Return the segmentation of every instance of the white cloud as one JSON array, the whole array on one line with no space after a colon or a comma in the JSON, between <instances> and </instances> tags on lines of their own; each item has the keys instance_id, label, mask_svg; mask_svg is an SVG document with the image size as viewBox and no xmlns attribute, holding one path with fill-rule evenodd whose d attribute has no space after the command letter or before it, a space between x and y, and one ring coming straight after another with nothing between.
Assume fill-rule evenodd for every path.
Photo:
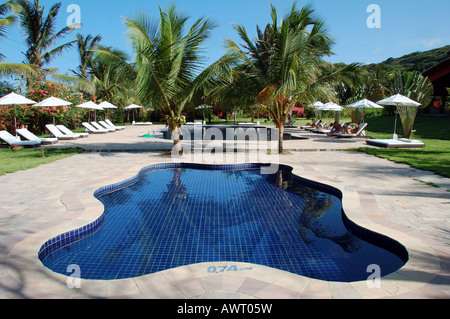
<instances>
[{"instance_id":1,"label":"white cloud","mask_svg":"<svg viewBox=\"0 0 450 319\"><path fill-rule=\"evenodd\" d=\"M384 50L382 47L379 47L375 49L374 52L375 54L380 53Z\"/></svg>"},{"instance_id":2,"label":"white cloud","mask_svg":"<svg viewBox=\"0 0 450 319\"><path fill-rule=\"evenodd\" d=\"M433 38L435 39L421 39L420 42L426 47L430 48L435 46L443 42L442 39L438 38Z\"/></svg>"}]
</instances>

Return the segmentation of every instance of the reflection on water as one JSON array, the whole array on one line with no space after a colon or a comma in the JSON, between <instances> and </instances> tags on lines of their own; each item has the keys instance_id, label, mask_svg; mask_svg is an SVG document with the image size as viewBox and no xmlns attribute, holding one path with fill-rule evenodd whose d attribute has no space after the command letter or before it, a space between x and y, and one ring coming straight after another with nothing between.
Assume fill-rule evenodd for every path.
<instances>
[{"instance_id":1,"label":"reflection on water","mask_svg":"<svg viewBox=\"0 0 450 319\"><path fill-rule=\"evenodd\" d=\"M295 181L290 171L279 170L277 174L261 175L257 169L220 171L185 169L178 168L150 171L137 180L132 186L99 197L105 208L105 221L103 226L94 234L53 253L42 262L53 271L65 274L68 264L79 264L83 279L109 279L134 277L184 265L202 262L225 261L246 262L265 265L309 277L333 281L346 281L365 280L369 275L366 271L368 264L379 264L383 275L391 273L404 265L398 257L385 250L362 241L347 230L342 221L340 200L335 197L303 185Z\"/></svg>"}]
</instances>

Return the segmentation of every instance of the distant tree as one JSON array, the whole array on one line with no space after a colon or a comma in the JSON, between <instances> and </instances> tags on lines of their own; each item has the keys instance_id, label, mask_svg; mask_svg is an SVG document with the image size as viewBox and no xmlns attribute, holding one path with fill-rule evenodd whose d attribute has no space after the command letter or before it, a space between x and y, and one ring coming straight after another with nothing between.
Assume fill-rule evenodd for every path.
<instances>
[{"instance_id":1,"label":"distant tree","mask_svg":"<svg viewBox=\"0 0 450 319\"><path fill-rule=\"evenodd\" d=\"M100 100L109 101L115 101L116 104L126 104L132 94L136 76L136 71L133 65L129 64L128 61L129 57L125 52L119 49L98 45L94 52L94 56L90 59L89 76L95 88L95 96ZM137 102L134 99L130 104Z\"/></svg>"},{"instance_id":2,"label":"distant tree","mask_svg":"<svg viewBox=\"0 0 450 319\"><path fill-rule=\"evenodd\" d=\"M16 14L19 10L19 8L14 1L8 1L0 5L0 39L6 36L7 29L12 26L17 19ZM33 67L18 63L0 63L0 75L17 75L17 74L30 76L36 73ZM0 51L0 61L2 61L5 57Z\"/></svg>"},{"instance_id":3,"label":"distant tree","mask_svg":"<svg viewBox=\"0 0 450 319\"><path fill-rule=\"evenodd\" d=\"M180 128L186 121L184 110L190 103L198 87L195 83L202 61L200 50L205 41L209 37L210 31L216 26L210 19L197 19L189 28L187 24L188 18L176 10L175 6L171 4L164 10L160 9L160 18L158 23L154 23L147 14L143 13L135 18L126 18L124 22L127 28L128 37L136 54L137 78L135 96L142 104L157 109L165 116L165 120L172 134L174 145L174 152L182 152L180 136Z\"/></svg>"},{"instance_id":4,"label":"distant tree","mask_svg":"<svg viewBox=\"0 0 450 319\"><path fill-rule=\"evenodd\" d=\"M228 53L234 56L241 61L239 68L241 76L246 76L252 83L248 88L252 90L257 103L265 105L279 132L278 147L280 153L284 152L283 145L284 126L288 115L296 103L307 104L313 103L317 99L336 100L332 86L339 81L352 82L356 81L359 73L357 64L335 67L324 62L322 58L332 53L331 48L333 42L326 29L323 21L314 17L314 11L309 5L297 10L295 2L289 14L279 22L277 11L275 7L271 6L271 14L272 22L266 25L264 31L258 28L258 38L253 42L249 37L246 29L242 26L235 27L243 43L243 49L233 41L227 40Z\"/></svg>"},{"instance_id":5,"label":"distant tree","mask_svg":"<svg viewBox=\"0 0 450 319\"><path fill-rule=\"evenodd\" d=\"M44 13L44 7L41 6L39 0L30 1L28 0L16 0L20 9L19 14L19 19L21 27L25 37L25 42L28 48L25 53L26 63L34 66L37 71L39 76L45 76L46 72L56 70L52 69L45 69L56 56L61 54L66 49L72 47L75 40L65 43L53 48L55 43L74 30L67 26L58 31L55 30L56 26L56 20L62 3L57 3L52 6L47 14Z\"/></svg>"},{"instance_id":6,"label":"distant tree","mask_svg":"<svg viewBox=\"0 0 450 319\"><path fill-rule=\"evenodd\" d=\"M96 51L94 51L99 44L102 38L98 35L94 37L90 34L86 36L86 37L80 34L77 34L76 46L77 46L79 58L80 60L80 64L77 71L71 70L76 75L81 78L88 79L89 75L89 70L91 66L93 57Z\"/></svg>"}]
</instances>

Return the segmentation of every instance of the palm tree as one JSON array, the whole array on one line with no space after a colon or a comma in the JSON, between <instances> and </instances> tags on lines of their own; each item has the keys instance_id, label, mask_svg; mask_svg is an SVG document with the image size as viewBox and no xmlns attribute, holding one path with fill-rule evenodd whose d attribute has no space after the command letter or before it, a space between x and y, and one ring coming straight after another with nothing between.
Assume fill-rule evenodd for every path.
<instances>
[{"instance_id":1,"label":"palm tree","mask_svg":"<svg viewBox=\"0 0 450 319\"><path fill-rule=\"evenodd\" d=\"M18 12L19 8L13 1L8 1L0 5L0 38L5 37L6 35L7 28L12 26L17 19L14 13ZM0 75L15 75L19 74L24 75L31 75L35 74L35 69L25 64L13 63L0 63ZM0 53L0 61L4 59L4 55ZM6 15L10 13L14 14Z\"/></svg>"},{"instance_id":2,"label":"palm tree","mask_svg":"<svg viewBox=\"0 0 450 319\"><path fill-rule=\"evenodd\" d=\"M93 58L89 62L89 67L90 71L88 76L91 80L95 88L95 94L99 99L107 101L114 101L119 104L123 105L129 101L129 96L132 96L132 90L136 77L136 71L133 65L128 63L128 57L126 53L121 50L98 45L94 52Z\"/></svg>"},{"instance_id":3,"label":"palm tree","mask_svg":"<svg viewBox=\"0 0 450 319\"><path fill-rule=\"evenodd\" d=\"M56 19L62 3L53 4L46 16L44 13L44 7L40 6L39 0L30 1L28 0L16 0L20 9L19 14L19 20L25 36L25 41L28 49L25 53L26 63L33 66L37 69L39 76L43 77L46 73L54 70L47 69L43 68L51 63L52 60L66 49L71 47L75 40L69 42L61 45L55 48L51 48L55 43L73 30L73 29L67 26L56 32ZM27 77L27 84L29 84L30 79Z\"/></svg>"},{"instance_id":4,"label":"palm tree","mask_svg":"<svg viewBox=\"0 0 450 319\"><path fill-rule=\"evenodd\" d=\"M165 117L168 127L172 133L174 145L174 152L182 152L180 141L180 128L186 121L183 111L190 102L197 88L196 81L196 76L201 65L200 49L214 27L213 23L208 19L202 18L195 21L190 28L186 30L188 17L178 12L172 3L163 11L160 6L160 18L159 23L154 23L147 14L143 13L135 18L128 18L124 20L132 47L136 53L137 78L136 87L136 95L142 105L158 109Z\"/></svg>"},{"instance_id":5,"label":"palm tree","mask_svg":"<svg viewBox=\"0 0 450 319\"><path fill-rule=\"evenodd\" d=\"M80 64L77 71L71 70L76 75L81 78L88 79L89 76L88 71L92 62L93 57L95 52L94 51L97 46L102 39L100 35L94 37L90 34L85 37L81 34L77 34L77 38L76 43L78 50L80 60Z\"/></svg>"},{"instance_id":6,"label":"palm tree","mask_svg":"<svg viewBox=\"0 0 450 319\"><path fill-rule=\"evenodd\" d=\"M333 42L327 33L322 20L313 18L314 11L310 6L306 6L299 10L294 3L288 16L279 23L276 9L272 4L271 9L272 23L267 25L263 32L258 28L258 39L253 43L248 36L246 29L242 26L234 26L244 44L244 51L233 40L227 40L228 53L238 57L242 62L241 73L252 80L256 102L266 105L269 113L279 131L279 152L283 153L283 145L284 125L288 115L296 103L309 104L318 99L335 100L332 84L343 80L351 82L356 81L358 65L353 64L338 68L332 68L321 59L325 56L331 55L331 46Z\"/></svg>"},{"instance_id":7,"label":"palm tree","mask_svg":"<svg viewBox=\"0 0 450 319\"><path fill-rule=\"evenodd\" d=\"M15 8L14 4L11 0L7 2L2 4L0 4L0 38L5 37L6 33L7 27L9 27L15 22L16 18L14 15L5 16L3 16L7 14ZM4 57L0 52L0 60Z\"/></svg>"}]
</instances>

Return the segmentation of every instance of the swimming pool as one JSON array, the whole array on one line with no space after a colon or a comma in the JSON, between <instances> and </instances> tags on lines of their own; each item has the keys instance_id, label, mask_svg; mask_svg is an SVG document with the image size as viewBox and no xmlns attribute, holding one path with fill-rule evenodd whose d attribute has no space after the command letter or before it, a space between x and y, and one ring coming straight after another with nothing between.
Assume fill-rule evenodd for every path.
<instances>
[{"instance_id":1,"label":"swimming pool","mask_svg":"<svg viewBox=\"0 0 450 319\"><path fill-rule=\"evenodd\" d=\"M368 279L367 266L373 264L379 265L382 277L402 267L407 260L407 253L403 246L394 240L359 227L347 219L343 211L339 191L328 186L305 180L292 174L290 167L282 166L276 174L260 175L261 164L227 165L171 164L154 165L144 168L136 177L115 185L104 187L96 191L95 195L105 206L104 214L95 222L80 229L54 238L44 244L39 253L39 257L44 265L55 272L67 275L67 265L76 264L81 268L81 277L85 279L118 279L135 277L185 265L204 262L232 261L263 265L322 280L348 282Z\"/></svg>"}]
</instances>

